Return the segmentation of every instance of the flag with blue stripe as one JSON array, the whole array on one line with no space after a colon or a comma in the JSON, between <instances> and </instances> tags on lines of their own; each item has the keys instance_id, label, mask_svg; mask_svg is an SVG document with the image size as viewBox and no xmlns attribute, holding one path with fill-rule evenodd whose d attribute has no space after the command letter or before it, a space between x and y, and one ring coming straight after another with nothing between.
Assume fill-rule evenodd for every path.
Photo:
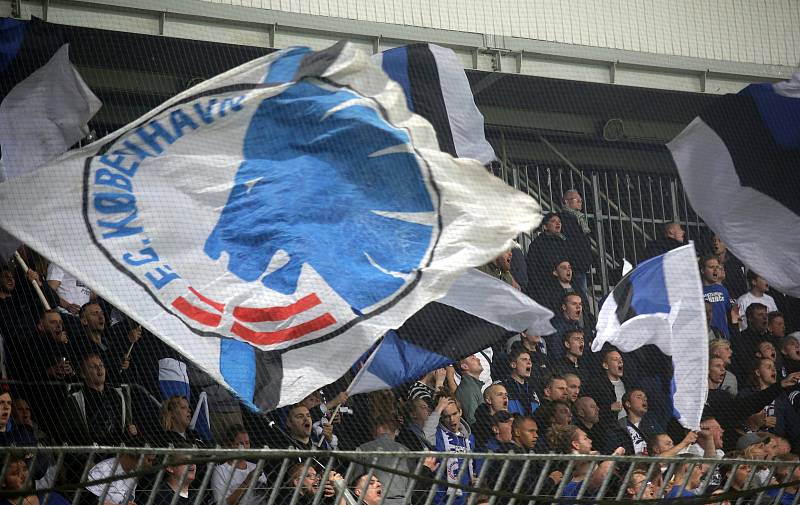
<instances>
[{"instance_id":1,"label":"flag with blue stripe","mask_svg":"<svg viewBox=\"0 0 800 505\"><path fill-rule=\"evenodd\" d=\"M800 178L796 169L800 164L800 72L796 72L788 82L750 84L738 93L720 96L667 145L675 162L691 206L737 257L748 267L769 281L770 285L791 296L800 296L800 235L796 232L800 227Z\"/></svg>"},{"instance_id":2,"label":"flag with blue stripe","mask_svg":"<svg viewBox=\"0 0 800 505\"><path fill-rule=\"evenodd\" d=\"M664 354L671 357L674 388L672 399L674 414L685 428L698 430L707 392L708 337L702 289L694 245L689 244L643 262L625 276L614 288L603 304L598 316L597 335L592 344L592 350L599 353L605 344L613 345L623 352L630 352L647 345L655 345Z\"/></svg>"},{"instance_id":3,"label":"flag with blue stripe","mask_svg":"<svg viewBox=\"0 0 800 505\"><path fill-rule=\"evenodd\" d=\"M189 400L191 399L191 393L189 380L186 363L172 358L163 358L158 361L158 366L159 388L162 400L166 400L173 396L181 396Z\"/></svg>"}]
</instances>

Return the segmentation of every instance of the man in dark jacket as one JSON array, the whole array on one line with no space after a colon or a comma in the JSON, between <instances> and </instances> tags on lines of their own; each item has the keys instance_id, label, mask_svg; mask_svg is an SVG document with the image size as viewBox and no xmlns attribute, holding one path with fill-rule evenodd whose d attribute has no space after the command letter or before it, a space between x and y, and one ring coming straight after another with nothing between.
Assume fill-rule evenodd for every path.
<instances>
[{"instance_id":1,"label":"man in dark jacket","mask_svg":"<svg viewBox=\"0 0 800 505\"><path fill-rule=\"evenodd\" d=\"M425 399L420 398L410 399L406 404L406 408L404 414L404 422L403 426L400 430L396 440L413 451L433 450L433 445L429 443L425 437L423 429L424 424L431 412L431 408Z\"/></svg>"},{"instance_id":2,"label":"man in dark jacket","mask_svg":"<svg viewBox=\"0 0 800 505\"><path fill-rule=\"evenodd\" d=\"M513 492L520 482L521 486L516 492L530 496L535 490L544 463L532 459L526 460L519 459L510 461L506 466L503 461L487 461L483 463L489 465L486 471L485 485L491 489L495 487L501 473L505 473L500 489L504 491ZM516 416L512 424L512 442L499 444L497 453L532 454L539 438L539 429L535 420L528 416ZM552 494L558 484L556 472L552 472L543 481L539 494ZM522 469L528 461L528 471L523 475ZM507 503L508 499L500 498L497 503Z\"/></svg>"},{"instance_id":3,"label":"man in dark jacket","mask_svg":"<svg viewBox=\"0 0 800 505\"><path fill-rule=\"evenodd\" d=\"M748 324L747 328L738 335L733 335L731 339L731 347L733 351L733 371L737 377L745 378L750 370L752 365L755 360L755 355L759 350L759 346L761 342L767 341L771 342L776 349L780 346L781 342L772 340L768 330L767 307L760 303L756 302L749 305L746 310L745 313Z\"/></svg>"},{"instance_id":4,"label":"man in dark jacket","mask_svg":"<svg viewBox=\"0 0 800 505\"><path fill-rule=\"evenodd\" d=\"M12 402L12 398L9 392L3 392L0 396L0 447L35 447L38 443L32 428L24 424L16 423L11 419ZM42 478L47 470L50 460L46 454L41 454L34 459L32 453L24 456L26 463L31 470L34 480Z\"/></svg>"},{"instance_id":5,"label":"man in dark jacket","mask_svg":"<svg viewBox=\"0 0 800 505\"><path fill-rule=\"evenodd\" d=\"M573 424L585 432L593 442L594 447L603 454L611 454L617 447L621 447L625 448L627 454L634 454L634 450L633 445L629 436L619 425L615 424L610 425L606 430L600 425L599 410L597 404L592 397L586 396L577 399L573 408Z\"/></svg>"},{"instance_id":6,"label":"man in dark jacket","mask_svg":"<svg viewBox=\"0 0 800 505\"><path fill-rule=\"evenodd\" d=\"M560 310L551 320L551 324L557 332L544 337L547 344L548 353L548 357L553 363L559 360L565 355L565 349L563 345L563 337L567 331L577 327L583 331L586 345L590 345L594 338L595 322L594 317L585 309L584 300L579 293L574 292L564 295L561 302Z\"/></svg>"},{"instance_id":7,"label":"man in dark jacket","mask_svg":"<svg viewBox=\"0 0 800 505\"><path fill-rule=\"evenodd\" d=\"M543 280L540 288L542 293L540 303L550 309L555 313L559 312L564 295L571 293L578 293L581 297L585 308L589 307L588 300L580 288L574 281L574 271L569 258L560 258L552 265L549 277Z\"/></svg>"},{"instance_id":8,"label":"man in dark jacket","mask_svg":"<svg viewBox=\"0 0 800 505\"><path fill-rule=\"evenodd\" d=\"M748 291L745 273L745 267L741 261L731 252L727 248L726 244L715 234L712 238L712 253L717 256L726 273L724 284L732 297L737 298Z\"/></svg>"},{"instance_id":9,"label":"man in dark jacket","mask_svg":"<svg viewBox=\"0 0 800 505\"><path fill-rule=\"evenodd\" d=\"M685 232L680 223L675 222L665 223L662 231L662 235L647 245L644 255L643 260L664 254L669 251L686 244L685 243Z\"/></svg>"},{"instance_id":10,"label":"man in dark jacket","mask_svg":"<svg viewBox=\"0 0 800 505\"><path fill-rule=\"evenodd\" d=\"M528 284L523 291L535 300L540 301L545 293L543 287L551 275L552 267L556 261L569 256L565 237L561 233L562 226L559 214L551 212L545 215L542 224L542 231L531 243L526 256L526 262L528 278Z\"/></svg>"},{"instance_id":11,"label":"man in dark jacket","mask_svg":"<svg viewBox=\"0 0 800 505\"><path fill-rule=\"evenodd\" d=\"M24 340L26 336L35 333L37 320L36 315L40 313L42 305L30 282L35 282L40 288L51 306L57 306L58 298L55 293L47 284L42 282L37 272L33 270L28 270L27 274L23 275L20 268L15 269L9 265L0 265L0 312L3 316L0 320L0 334L9 339L19 339Z\"/></svg>"},{"instance_id":12,"label":"man in dark jacket","mask_svg":"<svg viewBox=\"0 0 800 505\"><path fill-rule=\"evenodd\" d=\"M574 279L577 286L585 296L588 296L586 275L591 266L592 258L592 252L590 238L590 230L586 216L582 211L583 201L579 192L573 188L565 192L562 199L562 210L560 214L562 225L562 233L566 239L569 258L574 272Z\"/></svg>"},{"instance_id":13,"label":"man in dark jacket","mask_svg":"<svg viewBox=\"0 0 800 505\"><path fill-rule=\"evenodd\" d=\"M624 416L622 398L627 390L623 381L624 367L622 355L615 348L608 348L603 355L600 374L587 375L587 384L586 391L596 402L600 410L599 423L601 430L609 430L618 425L617 420Z\"/></svg>"},{"instance_id":14,"label":"man in dark jacket","mask_svg":"<svg viewBox=\"0 0 800 505\"><path fill-rule=\"evenodd\" d=\"M785 390L789 391L796 388L800 380L800 372L795 372L788 375L779 382L772 385L751 395L744 395L733 396L727 390L709 388L708 394L705 406L704 415L714 416L725 431L735 436L735 429L741 426L749 416L758 412L775 399ZM726 438L725 442L727 447L736 440Z\"/></svg>"}]
</instances>

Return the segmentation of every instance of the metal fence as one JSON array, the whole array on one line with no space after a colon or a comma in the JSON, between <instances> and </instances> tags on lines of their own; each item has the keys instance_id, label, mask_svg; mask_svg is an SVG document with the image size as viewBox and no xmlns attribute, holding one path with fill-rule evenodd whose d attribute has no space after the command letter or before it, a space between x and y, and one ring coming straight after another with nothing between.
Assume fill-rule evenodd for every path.
<instances>
[{"instance_id":1,"label":"metal fence","mask_svg":"<svg viewBox=\"0 0 800 505\"><path fill-rule=\"evenodd\" d=\"M298 504L318 505L322 503L380 505L387 503L402 505L454 505L537 503L632 503L647 500L665 500L673 494L685 495L677 501L685 503L797 503L800 498L796 476L800 463L734 459L664 458L592 455L359 452L320 452L262 449L194 449L73 447L69 448L7 448L2 470L0 497L18 503L33 492L30 476L22 487L8 484L7 477L20 464L13 454L24 454L31 466L44 457L60 476L68 465L81 464L71 470L77 477L62 484L38 489L38 495L55 504L59 492L74 504L87 503L87 495L98 502L135 503L142 505L177 503L179 494L171 490L189 486L188 498L195 505L214 502L223 505L234 487L239 497L237 503ZM245 482L233 482L232 466L246 460L255 477ZM454 457L475 465L462 464L457 475L446 475L446 461ZM107 461L104 473L93 470L97 462ZM480 468L471 479L461 479L465 472ZM370 492L380 487L371 479L378 476L382 493ZM394 483L402 480L399 494ZM602 469L602 479L592 483ZM120 500L120 489L128 489Z\"/></svg>"},{"instance_id":2,"label":"metal fence","mask_svg":"<svg viewBox=\"0 0 800 505\"><path fill-rule=\"evenodd\" d=\"M562 196L568 189L576 189L581 193L584 204L583 211L589 220L593 253L593 263L589 280L597 294L605 295L620 277L624 259L635 265L642 258L646 245L661 234L665 223L680 222L686 230L688 240L694 240L701 247L707 247L710 237L708 228L690 207L677 173L669 174L632 173L628 170L604 170L580 169L563 157L564 164L556 166L535 164L519 166L507 163L496 166L493 172L509 184L531 196L540 204L544 212L560 209ZM524 236L521 241L524 249L530 242L532 236Z\"/></svg>"}]
</instances>

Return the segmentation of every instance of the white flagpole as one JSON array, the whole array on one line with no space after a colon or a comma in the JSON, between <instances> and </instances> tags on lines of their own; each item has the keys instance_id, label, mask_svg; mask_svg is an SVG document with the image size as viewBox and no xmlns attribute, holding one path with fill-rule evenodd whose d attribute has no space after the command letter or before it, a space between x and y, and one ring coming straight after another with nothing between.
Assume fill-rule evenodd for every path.
<instances>
[{"instance_id":1,"label":"white flagpole","mask_svg":"<svg viewBox=\"0 0 800 505\"><path fill-rule=\"evenodd\" d=\"M349 397L350 392L355 384L359 381L363 374L367 369L374 359L383 343L383 339L380 343L371 354L348 386L346 392ZM331 417L331 421L335 418L344 402L337 405Z\"/></svg>"},{"instance_id":2,"label":"white flagpole","mask_svg":"<svg viewBox=\"0 0 800 505\"><path fill-rule=\"evenodd\" d=\"M30 280L41 302L46 310L50 310L51 308L44 295L39 285L32 279ZM25 274L27 274L29 268L26 263L21 256L18 251L15 251L15 258L18 264L22 267Z\"/></svg>"}]
</instances>

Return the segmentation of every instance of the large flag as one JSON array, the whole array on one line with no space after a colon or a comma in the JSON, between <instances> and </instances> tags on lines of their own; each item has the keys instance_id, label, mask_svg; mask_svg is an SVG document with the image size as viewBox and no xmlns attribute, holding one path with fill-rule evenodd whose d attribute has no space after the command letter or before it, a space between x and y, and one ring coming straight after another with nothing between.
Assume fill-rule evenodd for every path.
<instances>
[{"instance_id":1,"label":"large flag","mask_svg":"<svg viewBox=\"0 0 800 505\"><path fill-rule=\"evenodd\" d=\"M395 387L420 377L429 372L487 348L512 332L529 331L536 334L549 334L555 331L550 323L553 313L506 283L475 269L470 269L452 284L447 295L428 305L412 317L396 332L392 331L387 334L369 358L348 389L350 395Z\"/></svg>"},{"instance_id":2,"label":"large flag","mask_svg":"<svg viewBox=\"0 0 800 505\"><path fill-rule=\"evenodd\" d=\"M440 151L431 124L408 110L401 88L351 44L341 43L320 52L294 47L252 61L181 93L128 126L33 173L0 186L0 225L78 278L250 404L264 409L296 402L318 388L339 378L377 339L431 301L446 294L451 283L466 269L488 262L510 246L515 235L538 225L541 211L533 200L505 185L474 160L454 158Z\"/></svg>"},{"instance_id":3,"label":"large flag","mask_svg":"<svg viewBox=\"0 0 800 505\"><path fill-rule=\"evenodd\" d=\"M794 296L800 296L800 203L800 176L797 169L800 164L800 72L796 72L790 81L773 84L751 84L737 94L721 96L668 145L693 209L744 263L780 290Z\"/></svg>"},{"instance_id":4,"label":"large flag","mask_svg":"<svg viewBox=\"0 0 800 505\"><path fill-rule=\"evenodd\" d=\"M69 48L57 27L35 20L28 22L11 19L0 19L0 121L0 182L31 171L60 155L88 133L87 123L100 108L101 103L88 87L69 59ZM0 228L0 261L6 261L21 244Z\"/></svg>"},{"instance_id":5,"label":"large flag","mask_svg":"<svg viewBox=\"0 0 800 505\"><path fill-rule=\"evenodd\" d=\"M476 105L469 83L462 65L454 51L434 44L420 43L395 48L373 55L373 60L377 62L390 77L402 86L408 107L429 121L434 127L441 150L455 156L477 159L485 164L496 159L495 152L485 138L483 117Z\"/></svg>"},{"instance_id":6,"label":"large flag","mask_svg":"<svg viewBox=\"0 0 800 505\"><path fill-rule=\"evenodd\" d=\"M592 350L598 353L607 342L625 352L630 352L649 344L656 345L666 356L671 356L673 368L673 409L681 424L690 430L698 430L707 392L708 354L708 341L704 301L694 245L689 244L650 259L638 265L617 284L604 302L598 315L597 336L592 344Z\"/></svg>"}]
</instances>

